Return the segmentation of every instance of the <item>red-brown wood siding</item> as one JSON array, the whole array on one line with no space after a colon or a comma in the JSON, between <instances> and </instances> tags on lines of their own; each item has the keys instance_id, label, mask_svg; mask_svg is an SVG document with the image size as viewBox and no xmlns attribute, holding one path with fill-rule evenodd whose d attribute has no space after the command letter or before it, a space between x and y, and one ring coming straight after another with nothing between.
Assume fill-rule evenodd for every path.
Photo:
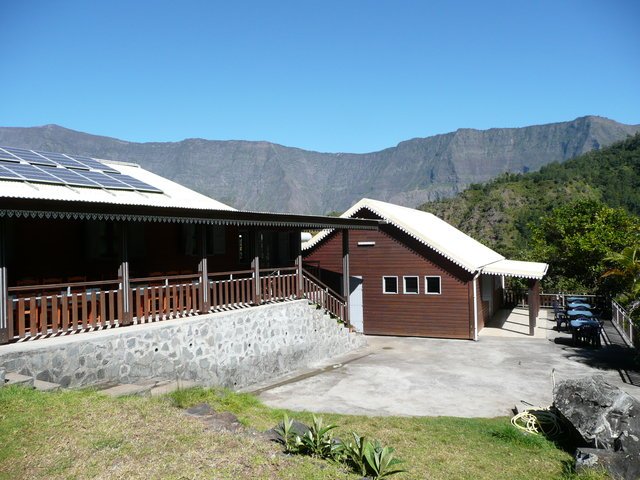
<instances>
[{"instance_id":1,"label":"red-brown wood siding","mask_svg":"<svg viewBox=\"0 0 640 480\"><path fill-rule=\"evenodd\" d=\"M378 231L354 231L350 233L350 274L363 277L364 333L369 334L450 338L473 338L473 315L469 284L471 280L470 274L432 250L416 241L394 227L387 224ZM320 268L325 276L329 273L342 274L341 257L342 249L340 232L335 232L305 255L305 261ZM441 295L426 295L424 276L441 276ZM399 294L384 294L382 288L382 276L398 276ZM403 294L403 276L419 276L419 294ZM358 246L358 242L375 242L375 246Z\"/></svg>"}]
</instances>

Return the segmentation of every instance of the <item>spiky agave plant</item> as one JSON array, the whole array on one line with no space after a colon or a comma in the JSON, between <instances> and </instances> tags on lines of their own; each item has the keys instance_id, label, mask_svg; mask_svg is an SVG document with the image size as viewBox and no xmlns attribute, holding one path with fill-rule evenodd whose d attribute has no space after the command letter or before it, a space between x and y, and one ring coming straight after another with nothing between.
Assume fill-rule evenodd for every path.
<instances>
[{"instance_id":1,"label":"spiky agave plant","mask_svg":"<svg viewBox=\"0 0 640 480\"><path fill-rule=\"evenodd\" d=\"M383 478L406 471L406 470L395 467L403 462L394 457L394 449L391 447L383 447L377 440L373 442L366 442L364 449L364 455L366 462L367 472L375 479L379 479Z\"/></svg>"},{"instance_id":2,"label":"spiky agave plant","mask_svg":"<svg viewBox=\"0 0 640 480\"><path fill-rule=\"evenodd\" d=\"M301 438L301 445L305 452L312 456L320 458L328 458L332 457L332 449L333 441L331 431L337 426L331 424L324 426L323 423L322 418L313 415L313 421L309 429Z\"/></svg>"}]
</instances>

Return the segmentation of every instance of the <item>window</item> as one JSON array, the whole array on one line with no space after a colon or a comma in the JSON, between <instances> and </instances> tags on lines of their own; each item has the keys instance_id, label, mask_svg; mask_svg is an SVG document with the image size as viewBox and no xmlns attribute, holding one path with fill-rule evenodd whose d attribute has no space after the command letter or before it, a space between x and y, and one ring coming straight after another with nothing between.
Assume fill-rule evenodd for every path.
<instances>
[{"instance_id":1,"label":"window","mask_svg":"<svg viewBox=\"0 0 640 480\"><path fill-rule=\"evenodd\" d=\"M425 294L441 294L441 276L425 276Z\"/></svg>"},{"instance_id":2,"label":"window","mask_svg":"<svg viewBox=\"0 0 640 480\"><path fill-rule=\"evenodd\" d=\"M383 276L383 293L388 294L398 294L398 277L394 276Z\"/></svg>"},{"instance_id":3,"label":"window","mask_svg":"<svg viewBox=\"0 0 640 480\"><path fill-rule=\"evenodd\" d=\"M248 231L239 231L238 240L238 256L239 262L245 264L251 262L253 259L253 249L250 241L252 238Z\"/></svg>"},{"instance_id":4,"label":"window","mask_svg":"<svg viewBox=\"0 0 640 480\"><path fill-rule=\"evenodd\" d=\"M181 242L182 247L182 251L185 255L194 256L198 255L197 241L196 226L195 224L181 224L182 235Z\"/></svg>"},{"instance_id":5,"label":"window","mask_svg":"<svg viewBox=\"0 0 640 480\"><path fill-rule=\"evenodd\" d=\"M404 294L419 294L419 283L418 276L403 276L404 284Z\"/></svg>"},{"instance_id":6,"label":"window","mask_svg":"<svg viewBox=\"0 0 640 480\"><path fill-rule=\"evenodd\" d=\"M207 255L222 255L226 254L226 230L225 226L215 225L208 229L209 235L207 239Z\"/></svg>"},{"instance_id":7,"label":"window","mask_svg":"<svg viewBox=\"0 0 640 480\"><path fill-rule=\"evenodd\" d=\"M182 236L181 240L183 254L191 256L200 256L202 245L202 234L201 227L206 235L206 250L205 254L209 256L216 255L224 255L226 252L226 231L225 227L216 225L212 226L203 226L199 227L194 224L182 224Z\"/></svg>"}]
</instances>

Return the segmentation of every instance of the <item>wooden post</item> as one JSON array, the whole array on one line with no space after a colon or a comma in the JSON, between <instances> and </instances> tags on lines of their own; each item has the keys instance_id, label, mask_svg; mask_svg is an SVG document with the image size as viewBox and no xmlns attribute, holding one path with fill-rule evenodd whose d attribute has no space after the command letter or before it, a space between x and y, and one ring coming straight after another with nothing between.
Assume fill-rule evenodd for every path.
<instances>
[{"instance_id":1,"label":"wooden post","mask_svg":"<svg viewBox=\"0 0 640 480\"><path fill-rule=\"evenodd\" d=\"M539 280L533 279L535 280L529 280L528 300L529 310L529 335L533 337L535 333L535 329L537 322L537 318L539 311L539 287L540 283Z\"/></svg>"},{"instance_id":2,"label":"wooden post","mask_svg":"<svg viewBox=\"0 0 640 480\"><path fill-rule=\"evenodd\" d=\"M132 297L131 293L129 272L128 251L128 224L123 222L121 225L121 252L121 263L118 272L118 276L122 291L123 317L120 321L122 325L129 325L133 322L132 305Z\"/></svg>"},{"instance_id":3,"label":"wooden post","mask_svg":"<svg viewBox=\"0 0 640 480\"><path fill-rule=\"evenodd\" d=\"M8 295L7 275L6 256L6 221L4 218L0 218L0 344L5 344L9 342L8 309L9 296Z\"/></svg>"},{"instance_id":4,"label":"wooden post","mask_svg":"<svg viewBox=\"0 0 640 480\"><path fill-rule=\"evenodd\" d=\"M349 311L350 277L349 264L349 231L346 229L342 229L342 251L343 291L343 295L345 298L345 314L343 320L346 326L350 327L349 316L350 318Z\"/></svg>"},{"instance_id":5,"label":"wooden post","mask_svg":"<svg viewBox=\"0 0 640 480\"><path fill-rule=\"evenodd\" d=\"M260 270L259 253L259 239L258 237L259 233L256 229L254 232L254 258L251 264L253 270L254 286L254 305L261 305L261 292L260 275L259 268Z\"/></svg>"},{"instance_id":6,"label":"wooden post","mask_svg":"<svg viewBox=\"0 0 640 480\"><path fill-rule=\"evenodd\" d=\"M201 314L209 312L210 308L210 304L208 286L209 288L207 257L207 238L206 231L208 227L207 225L202 225L201 228L200 257L199 268L201 288L200 297Z\"/></svg>"},{"instance_id":7,"label":"wooden post","mask_svg":"<svg viewBox=\"0 0 640 480\"><path fill-rule=\"evenodd\" d=\"M296 274L297 272L296 279L296 296L298 299L303 298L304 293L303 288L304 288L303 283L302 255L299 253L296 259L296 268L297 266Z\"/></svg>"}]
</instances>

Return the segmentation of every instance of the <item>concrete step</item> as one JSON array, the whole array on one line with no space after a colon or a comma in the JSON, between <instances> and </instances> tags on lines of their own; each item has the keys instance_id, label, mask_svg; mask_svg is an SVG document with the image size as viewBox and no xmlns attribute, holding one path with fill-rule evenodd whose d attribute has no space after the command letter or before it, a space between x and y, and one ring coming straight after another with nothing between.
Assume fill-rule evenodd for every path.
<instances>
[{"instance_id":1,"label":"concrete step","mask_svg":"<svg viewBox=\"0 0 640 480\"><path fill-rule=\"evenodd\" d=\"M153 385L120 384L117 385L100 391L101 392L112 397L118 397L136 395L140 396L144 396L149 395L150 391L153 387Z\"/></svg>"},{"instance_id":2,"label":"concrete step","mask_svg":"<svg viewBox=\"0 0 640 480\"><path fill-rule=\"evenodd\" d=\"M46 392L52 392L60 390L62 387L58 384L35 379L33 383L34 388L39 391Z\"/></svg>"},{"instance_id":3,"label":"concrete step","mask_svg":"<svg viewBox=\"0 0 640 480\"><path fill-rule=\"evenodd\" d=\"M178 380L176 381L170 381L163 383L161 383L152 388L150 391L151 396L157 396L166 394L171 393L178 390L181 390L198 386L197 382Z\"/></svg>"},{"instance_id":4,"label":"concrete step","mask_svg":"<svg viewBox=\"0 0 640 480\"><path fill-rule=\"evenodd\" d=\"M7 372L5 375L5 380L4 385L6 386L15 385L19 385L27 387L34 387L34 381L33 377L26 376L15 372Z\"/></svg>"}]
</instances>

